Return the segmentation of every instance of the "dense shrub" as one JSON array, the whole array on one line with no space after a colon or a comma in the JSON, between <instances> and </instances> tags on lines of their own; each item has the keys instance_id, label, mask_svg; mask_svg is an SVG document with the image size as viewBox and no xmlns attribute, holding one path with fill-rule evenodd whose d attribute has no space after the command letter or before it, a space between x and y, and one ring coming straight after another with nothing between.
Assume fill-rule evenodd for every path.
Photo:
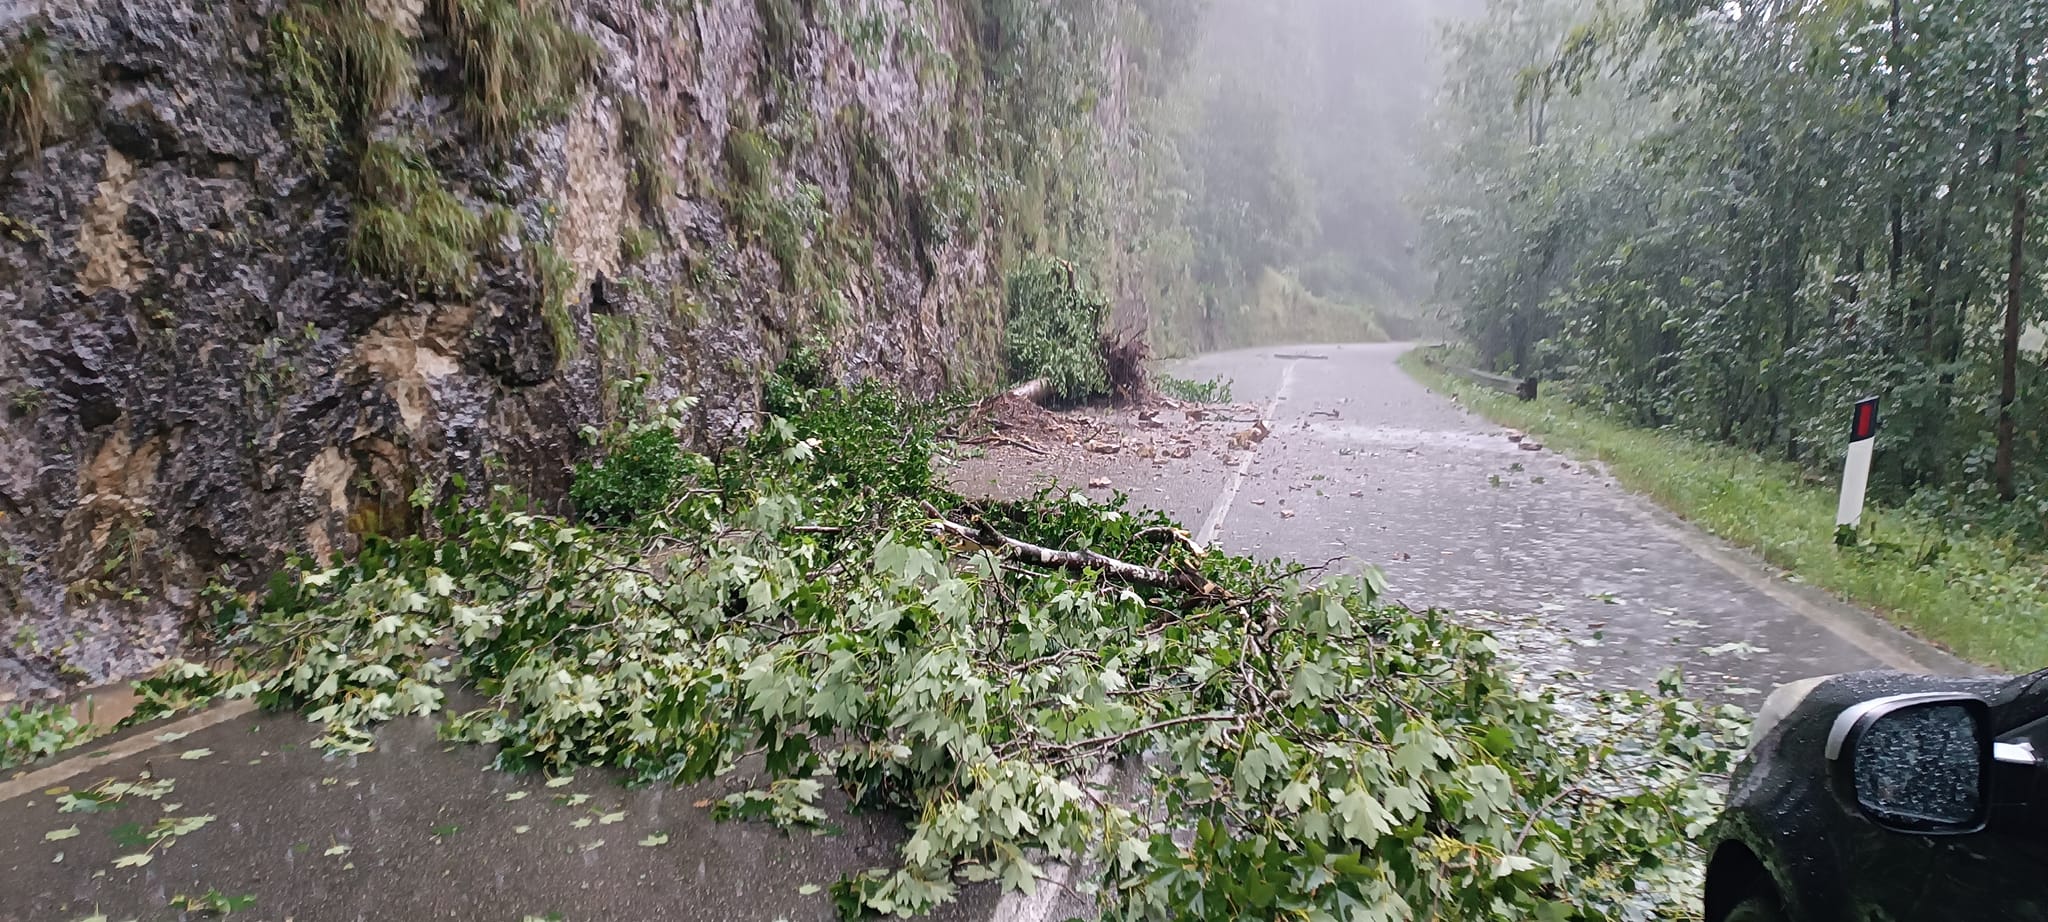
<instances>
[{"instance_id":1,"label":"dense shrub","mask_svg":"<svg viewBox=\"0 0 2048 922\"><path fill-rule=\"evenodd\" d=\"M1105 298L1082 287L1071 264L1043 258L1033 260L1009 277L1007 342L1010 373L1016 381L1046 378L1055 396L1062 401L1076 401L1108 394L1109 382L1101 344L1102 328L1110 308Z\"/></svg>"},{"instance_id":2,"label":"dense shrub","mask_svg":"<svg viewBox=\"0 0 2048 922\"><path fill-rule=\"evenodd\" d=\"M622 525L662 509L673 499L682 485L687 470L680 441L674 430L646 429L628 436L600 461L577 465L571 488L571 498L584 521L604 525Z\"/></svg>"}]
</instances>

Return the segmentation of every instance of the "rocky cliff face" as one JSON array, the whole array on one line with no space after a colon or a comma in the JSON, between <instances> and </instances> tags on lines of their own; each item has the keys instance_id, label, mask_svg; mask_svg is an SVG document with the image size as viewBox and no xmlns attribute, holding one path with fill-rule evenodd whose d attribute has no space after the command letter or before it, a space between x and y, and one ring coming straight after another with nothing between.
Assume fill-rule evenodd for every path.
<instances>
[{"instance_id":1,"label":"rocky cliff face","mask_svg":"<svg viewBox=\"0 0 2048 922\"><path fill-rule=\"evenodd\" d=\"M348 554L365 536L413 528L412 494L501 482L549 502L563 494L583 429L619 413L617 383L647 375L651 397L698 396L699 435L710 443L750 426L760 379L797 341L825 337L838 375L889 380L923 393L994 374L1000 337L999 248L1020 244L990 208L984 48L1001 24L978 20L979 4L875 0L55 0L0 12L0 581L0 699L123 677L176 652L205 586L247 587L288 554ZM1113 101L1093 120L1124 131Z\"/></svg>"}]
</instances>

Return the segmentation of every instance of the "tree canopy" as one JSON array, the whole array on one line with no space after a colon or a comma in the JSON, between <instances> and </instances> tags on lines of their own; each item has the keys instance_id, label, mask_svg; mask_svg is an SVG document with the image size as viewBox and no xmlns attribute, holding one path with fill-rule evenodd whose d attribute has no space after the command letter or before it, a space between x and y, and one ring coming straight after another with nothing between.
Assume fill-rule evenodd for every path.
<instances>
[{"instance_id":1,"label":"tree canopy","mask_svg":"<svg viewBox=\"0 0 2048 922\"><path fill-rule=\"evenodd\" d=\"M1833 458L1856 398L1886 398L1877 487L1893 496L1985 508L2038 535L2044 526L2041 360L2028 330L2041 323L2042 222L2031 220L2045 180L2035 165L2048 11L2024 0L1844 2L1840 0L1732 0L1726 3L1551 0L1497 0L1451 35L1427 213L1429 251L1443 299L1488 364L1568 380L1579 397L1641 424L1674 427L1810 464Z\"/></svg>"}]
</instances>

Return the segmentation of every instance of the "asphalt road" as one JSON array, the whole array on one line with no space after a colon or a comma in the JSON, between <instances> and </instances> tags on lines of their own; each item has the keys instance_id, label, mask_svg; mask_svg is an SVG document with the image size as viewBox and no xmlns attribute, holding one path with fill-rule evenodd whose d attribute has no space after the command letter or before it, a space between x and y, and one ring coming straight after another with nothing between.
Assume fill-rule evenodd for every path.
<instances>
[{"instance_id":1,"label":"asphalt road","mask_svg":"<svg viewBox=\"0 0 2048 922\"><path fill-rule=\"evenodd\" d=\"M1189 379L1229 378L1235 402L1255 405L1272 433L1232 468L1199 472L1168 464L1118 483L1139 500L1170 510L1209 540L1232 552L1317 564L1349 573L1376 566L1387 576L1393 600L1418 608L1450 608L1501 636L1528 679L1587 688L1650 687L1667 669L1681 669L1693 693L1752 706L1778 684L1809 676L1881 668L1961 674L1971 668L1852 607L1772 573L1760 561L1670 516L1592 467L1551 451L1525 451L1503 430L1418 383L1395 365L1410 344L1245 349L1177 363L1171 372ZM1086 901L1047 888L1036 899L1006 896L993 917L998 922L1050 922L1088 913Z\"/></svg>"},{"instance_id":2,"label":"asphalt road","mask_svg":"<svg viewBox=\"0 0 2048 922\"><path fill-rule=\"evenodd\" d=\"M1861 611L1771 572L1759 560L1693 528L1622 488L1599 469L1553 451L1524 451L1506 431L1418 383L1394 364L1408 345L1377 344L1248 350L1208 356L1181 364L1183 377L1233 379L1236 399L1264 405L1273 430L1235 488L1225 481L1203 524L1224 548L1261 556L1381 568L1396 599L1412 606L1459 609L1520 646L1521 658L1533 672L1573 671L1591 685L1644 687L1670 666L1683 669L1697 692L1748 704L1781 682L1814 675L1877 668L1960 673L1969 667Z\"/></svg>"},{"instance_id":3,"label":"asphalt road","mask_svg":"<svg viewBox=\"0 0 2048 922\"><path fill-rule=\"evenodd\" d=\"M826 886L846 872L889 863L902 827L886 816L847 817L842 835L786 837L759 824L714 824L706 810L715 798L749 786L742 777L686 789L628 789L600 771L561 783L487 770L488 752L438 743L427 721L400 721L381 730L377 752L329 760L305 745L316 732L293 715L252 715L242 706L140 731L26 773L0 777L0 922L63 922L88 918L178 918L167 906L178 895L254 896L256 904L234 918L316 920L424 919L725 920L832 919ZM1177 369L1181 375L1232 377L1238 399L1257 402L1273 433L1235 465L1161 465L1117 486L1174 510L1231 550L1386 572L1395 599L1417 606L1450 607L1500 630L1530 673L1574 672L1587 685L1647 685L1665 666L1682 666L1713 696L1748 702L1782 679L1882 666L1953 672L1964 667L1847 606L1772 576L1753 560L1664 515L1590 468L1555 453L1522 451L1499 430L1411 380L1393 365L1403 347L1375 345L1252 350L1204 357ZM1004 898L977 887L941 918L1041 922L1085 912L1085 903L1049 884L1036 899ZM60 811L60 792L145 779L169 787L93 814ZM150 830L197 816L210 820L151 846Z\"/></svg>"}]
</instances>

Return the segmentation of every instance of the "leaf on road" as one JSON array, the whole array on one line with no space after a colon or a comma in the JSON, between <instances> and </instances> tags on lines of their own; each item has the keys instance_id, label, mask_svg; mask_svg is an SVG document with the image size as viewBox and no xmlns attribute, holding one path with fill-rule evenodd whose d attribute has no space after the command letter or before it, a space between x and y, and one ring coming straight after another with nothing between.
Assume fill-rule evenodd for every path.
<instances>
[{"instance_id":1,"label":"leaf on road","mask_svg":"<svg viewBox=\"0 0 2048 922\"><path fill-rule=\"evenodd\" d=\"M195 748L181 753L180 759L184 761L194 761L206 758L213 754L213 750L206 748Z\"/></svg>"},{"instance_id":2,"label":"leaf on road","mask_svg":"<svg viewBox=\"0 0 2048 922\"><path fill-rule=\"evenodd\" d=\"M1723 656L1732 655L1738 658L1746 659L1755 654L1768 653L1768 649L1749 644L1745 642L1737 641L1715 646L1703 648L1702 652L1709 656Z\"/></svg>"},{"instance_id":3,"label":"leaf on road","mask_svg":"<svg viewBox=\"0 0 2048 922\"><path fill-rule=\"evenodd\" d=\"M331 847L323 852L323 856L340 856L348 854L352 850L352 846L344 844L338 844Z\"/></svg>"},{"instance_id":4,"label":"leaf on road","mask_svg":"<svg viewBox=\"0 0 2048 922\"><path fill-rule=\"evenodd\" d=\"M640 840L638 844L643 847L657 847L667 844L670 840L670 836L665 833L655 833L647 836Z\"/></svg>"},{"instance_id":5,"label":"leaf on road","mask_svg":"<svg viewBox=\"0 0 2048 922\"><path fill-rule=\"evenodd\" d=\"M512 802L526 799L530 794L525 791L513 791L504 795L504 800L508 802Z\"/></svg>"},{"instance_id":6,"label":"leaf on road","mask_svg":"<svg viewBox=\"0 0 2048 922\"><path fill-rule=\"evenodd\" d=\"M75 837L80 834L80 829L75 825L65 829L52 830L46 833L44 837L45 841L59 841Z\"/></svg>"},{"instance_id":7,"label":"leaf on road","mask_svg":"<svg viewBox=\"0 0 2048 922\"><path fill-rule=\"evenodd\" d=\"M627 814L623 811L616 811L601 815L598 819L598 823L605 825L613 824L622 821Z\"/></svg>"},{"instance_id":8,"label":"leaf on road","mask_svg":"<svg viewBox=\"0 0 2048 922\"><path fill-rule=\"evenodd\" d=\"M575 776L561 776L550 779L546 783L546 787L551 789L564 787L574 782Z\"/></svg>"},{"instance_id":9,"label":"leaf on road","mask_svg":"<svg viewBox=\"0 0 2048 922\"><path fill-rule=\"evenodd\" d=\"M807 896L814 895L820 892L822 888L816 884L804 884L798 888L798 894Z\"/></svg>"},{"instance_id":10,"label":"leaf on road","mask_svg":"<svg viewBox=\"0 0 2048 922\"><path fill-rule=\"evenodd\" d=\"M148 853L136 853L117 858L114 862L114 868L131 868L146 865L151 861L153 856Z\"/></svg>"}]
</instances>

